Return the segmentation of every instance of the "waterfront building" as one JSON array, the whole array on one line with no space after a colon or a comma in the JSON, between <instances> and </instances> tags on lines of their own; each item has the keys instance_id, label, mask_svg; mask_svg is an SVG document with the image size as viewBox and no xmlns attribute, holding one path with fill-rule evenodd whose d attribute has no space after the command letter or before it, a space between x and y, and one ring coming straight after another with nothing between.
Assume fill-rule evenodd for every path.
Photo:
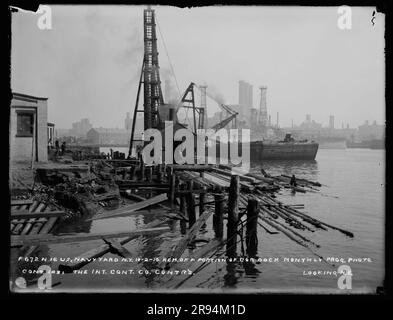
<instances>
[{"instance_id":1,"label":"waterfront building","mask_svg":"<svg viewBox=\"0 0 393 320\"><path fill-rule=\"evenodd\" d=\"M76 137L84 137L89 130L93 127L88 118L84 118L77 122L73 123L72 124L71 134Z\"/></svg>"},{"instance_id":2,"label":"waterfront building","mask_svg":"<svg viewBox=\"0 0 393 320\"><path fill-rule=\"evenodd\" d=\"M46 162L48 159L48 127L47 116L48 98L42 97L38 97L14 92L12 94L12 98L10 106L10 128L9 132L10 154L10 158L11 162L37 161Z\"/></svg>"}]
</instances>

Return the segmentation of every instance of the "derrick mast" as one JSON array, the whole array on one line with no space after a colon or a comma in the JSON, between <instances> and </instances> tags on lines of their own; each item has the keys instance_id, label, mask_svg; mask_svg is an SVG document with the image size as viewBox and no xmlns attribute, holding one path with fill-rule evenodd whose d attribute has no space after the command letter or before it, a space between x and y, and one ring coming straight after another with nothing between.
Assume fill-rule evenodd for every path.
<instances>
[{"instance_id":1,"label":"derrick mast","mask_svg":"<svg viewBox=\"0 0 393 320\"><path fill-rule=\"evenodd\" d=\"M149 7L144 10L144 62L143 75L144 97L144 129L157 128L159 124L159 115L158 110L161 105L164 104L159 73L159 67L156 32L155 14L154 10Z\"/></svg>"}]
</instances>

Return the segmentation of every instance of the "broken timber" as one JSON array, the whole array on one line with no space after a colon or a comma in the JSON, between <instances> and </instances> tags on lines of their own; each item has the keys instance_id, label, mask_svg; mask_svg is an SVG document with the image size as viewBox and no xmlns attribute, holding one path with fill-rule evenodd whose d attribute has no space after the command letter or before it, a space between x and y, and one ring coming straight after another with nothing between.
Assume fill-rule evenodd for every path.
<instances>
[{"instance_id":1,"label":"broken timber","mask_svg":"<svg viewBox=\"0 0 393 320\"><path fill-rule=\"evenodd\" d=\"M60 264L58 269L63 272L70 273L81 268L89 263L95 259L102 256L111 251L112 247L106 243L98 247L88 251L82 254L75 258L76 262L67 264ZM161 220L157 219L149 223L144 226L145 229L149 228L153 228L158 226L167 222L169 220ZM124 238L118 241L119 245L124 245L129 242L138 237L140 235L134 235Z\"/></svg>"},{"instance_id":2,"label":"broken timber","mask_svg":"<svg viewBox=\"0 0 393 320\"><path fill-rule=\"evenodd\" d=\"M160 195L141 201L122 208L117 209L110 212L109 213L101 214L98 216L87 220L94 220L110 218L128 215L129 214L133 212L144 208L153 205L157 204L164 201L168 199L167 194L160 194Z\"/></svg>"},{"instance_id":3,"label":"broken timber","mask_svg":"<svg viewBox=\"0 0 393 320\"><path fill-rule=\"evenodd\" d=\"M33 213L27 210L20 210L18 211L11 211L11 219L16 219L35 218L44 218L55 217L59 217L65 214L67 212L63 211L51 211L37 212Z\"/></svg>"},{"instance_id":4,"label":"broken timber","mask_svg":"<svg viewBox=\"0 0 393 320\"><path fill-rule=\"evenodd\" d=\"M33 200L11 200L11 206L27 205L29 205L33 204Z\"/></svg>"},{"instance_id":5,"label":"broken timber","mask_svg":"<svg viewBox=\"0 0 393 320\"><path fill-rule=\"evenodd\" d=\"M135 235L145 235L157 232L168 231L170 227L161 227L157 228L143 229L138 230L117 232L95 233L81 233L69 235L45 235L37 234L39 235L17 236L11 236L11 247L21 246L26 244L31 245L36 245L56 243L65 243L83 241L93 240L105 238L107 239L112 238L118 238Z\"/></svg>"},{"instance_id":6,"label":"broken timber","mask_svg":"<svg viewBox=\"0 0 393 320\"><path fill-rule=\"evenodd\" d=\"M132 254L127 249L123 247L121 243L113 239L107 239L103 238L104 242L110 246L110 251L119 255L124 258L128 258L132 257Z\"/></svg>"},{"instance_id":7,"label":"broken timber","mask_svg":"<svg viewBox=\"0 0 393 320\"><path fill-rule=\"evenodd\" d=\"M205 223L212 213L213 212L209 210L202 214L189 230L185 236L180 241L177 245L172 254L171 257L176 259L180 258L183 253L186 249L188 245L193 239L196 235L204 223ZM168 262L165 266L166 269L170 268L172 264L172 262Z\"/></svg>"}]
</instances>

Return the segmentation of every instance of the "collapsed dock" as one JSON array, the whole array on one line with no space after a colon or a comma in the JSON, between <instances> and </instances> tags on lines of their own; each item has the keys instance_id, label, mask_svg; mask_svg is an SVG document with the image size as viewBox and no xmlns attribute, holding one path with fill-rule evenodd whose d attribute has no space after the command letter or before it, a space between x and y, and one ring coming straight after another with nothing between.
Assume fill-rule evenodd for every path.
<instances>
[{"instance_id":1,"label":"collapsed dock","mask_svg":"<svg viewBox=\"0 0 393 320\"><path fill-rule=\"evenodd\" d=\"M234 168L223 165L168 165L162 164L147 166L138 159L90 159L84 163L72 164L55 167L37 168L35 187L29 199L15 199L11 201L11 247L23 256L33 256L38 248L45 245L102 239L102 244L75 257L76 262L60 264L58 270L68 274L84 267L95 258L101 257L110 252L124 258L137 255L124 247L127 243L140 237L153 237L166 232L180 231L181 236L175 244L168 244L169 251L163 252L155 267L166 271L179 265L178 259L189 257L192 262L180 264L191 269L191 274L173 278L166 283L172 287L179 287L189 278L200 271L206 263L196 261L198 257L222 257L232 259L239 256L256 257L258 250L258 229L264 230L269 236L281 233L291 241L311 250L321 247L306 236L311 232L336 230L349 237L353 237L352 233L314 218L302 211L303 207L287 205L277 200L276 195L280 190L292 187L288 176L272 176L266 173L238 174ZM113 219L147 213L155 218L148 223L131 230L96 233L73 232L65 234L56 232L57 228L71 221L87 221ZM298 178L296 188L301 188L301 192L319 192L320 183ZM213 230L210 237L206 237L206 228Z\"/></svg>"}]
</instances>

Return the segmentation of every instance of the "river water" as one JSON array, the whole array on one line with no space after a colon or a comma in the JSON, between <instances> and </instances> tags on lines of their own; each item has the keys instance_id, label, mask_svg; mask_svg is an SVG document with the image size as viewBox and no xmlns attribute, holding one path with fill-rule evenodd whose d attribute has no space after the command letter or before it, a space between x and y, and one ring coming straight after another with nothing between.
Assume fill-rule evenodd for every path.
<instances>
[{"instance_id":1,"label":"river water","mask_svg":"<svg viewBox=\"0 0 393 320\"><path fill-rule=\"evenodd\" d=\"M262 166L271 175L292 174L324 184L317 193L291 193L285 189L279 193L278 198L287 204L305 204L304 212L315 218L354 233L354 238L350 238L339 232L331 229L304 233L308 238L321 246L317 249L307 249L292 241L283 234L269 234L261 228L258 229L258 257L266 260L259 263L245 263L227 264L223 262L210 263L200 272L187 280L178 290L216 292L230 291L243 292L270 292L343 293L338 287L338 275L334 273L341 264L350 266L352 273L351 289L346 289L345 292L375 293L377 287L383 285L384 275L385 150L353 149L320 149L315 161L270 161L251 165L251 171L259 173ZM84 292L97 291L133 291L163 289L163 284L157 275L116 275L117 270L144 269L155 268L151 261L132 265L126 262L95 261L84 267L79 273L57 275L53 276L62 284L52 289L58 291L80 291ZM181 237L178 226L172 226L172 230L158 236L150 237L141 237L128 243L124 246L136 256L154 258L168 250L167 243L175 244ZM87 224L78 224L81 232L94 232L119 230L144 224L154 220L153 215L133 215L135 216L92 221ZM42 255L54 257L72 257L102 244L101 240L78 243L51 245L40 251ZM206 236L212 236L211 221L207 222ZM329 259L330 263L319 261L317 255ZM108 253L105 258L119 258L115 254ZM59 263L52 263L52 269L56 268ZM103 268L107 271L99 273Z\"/></svg>"}]
</instances>

